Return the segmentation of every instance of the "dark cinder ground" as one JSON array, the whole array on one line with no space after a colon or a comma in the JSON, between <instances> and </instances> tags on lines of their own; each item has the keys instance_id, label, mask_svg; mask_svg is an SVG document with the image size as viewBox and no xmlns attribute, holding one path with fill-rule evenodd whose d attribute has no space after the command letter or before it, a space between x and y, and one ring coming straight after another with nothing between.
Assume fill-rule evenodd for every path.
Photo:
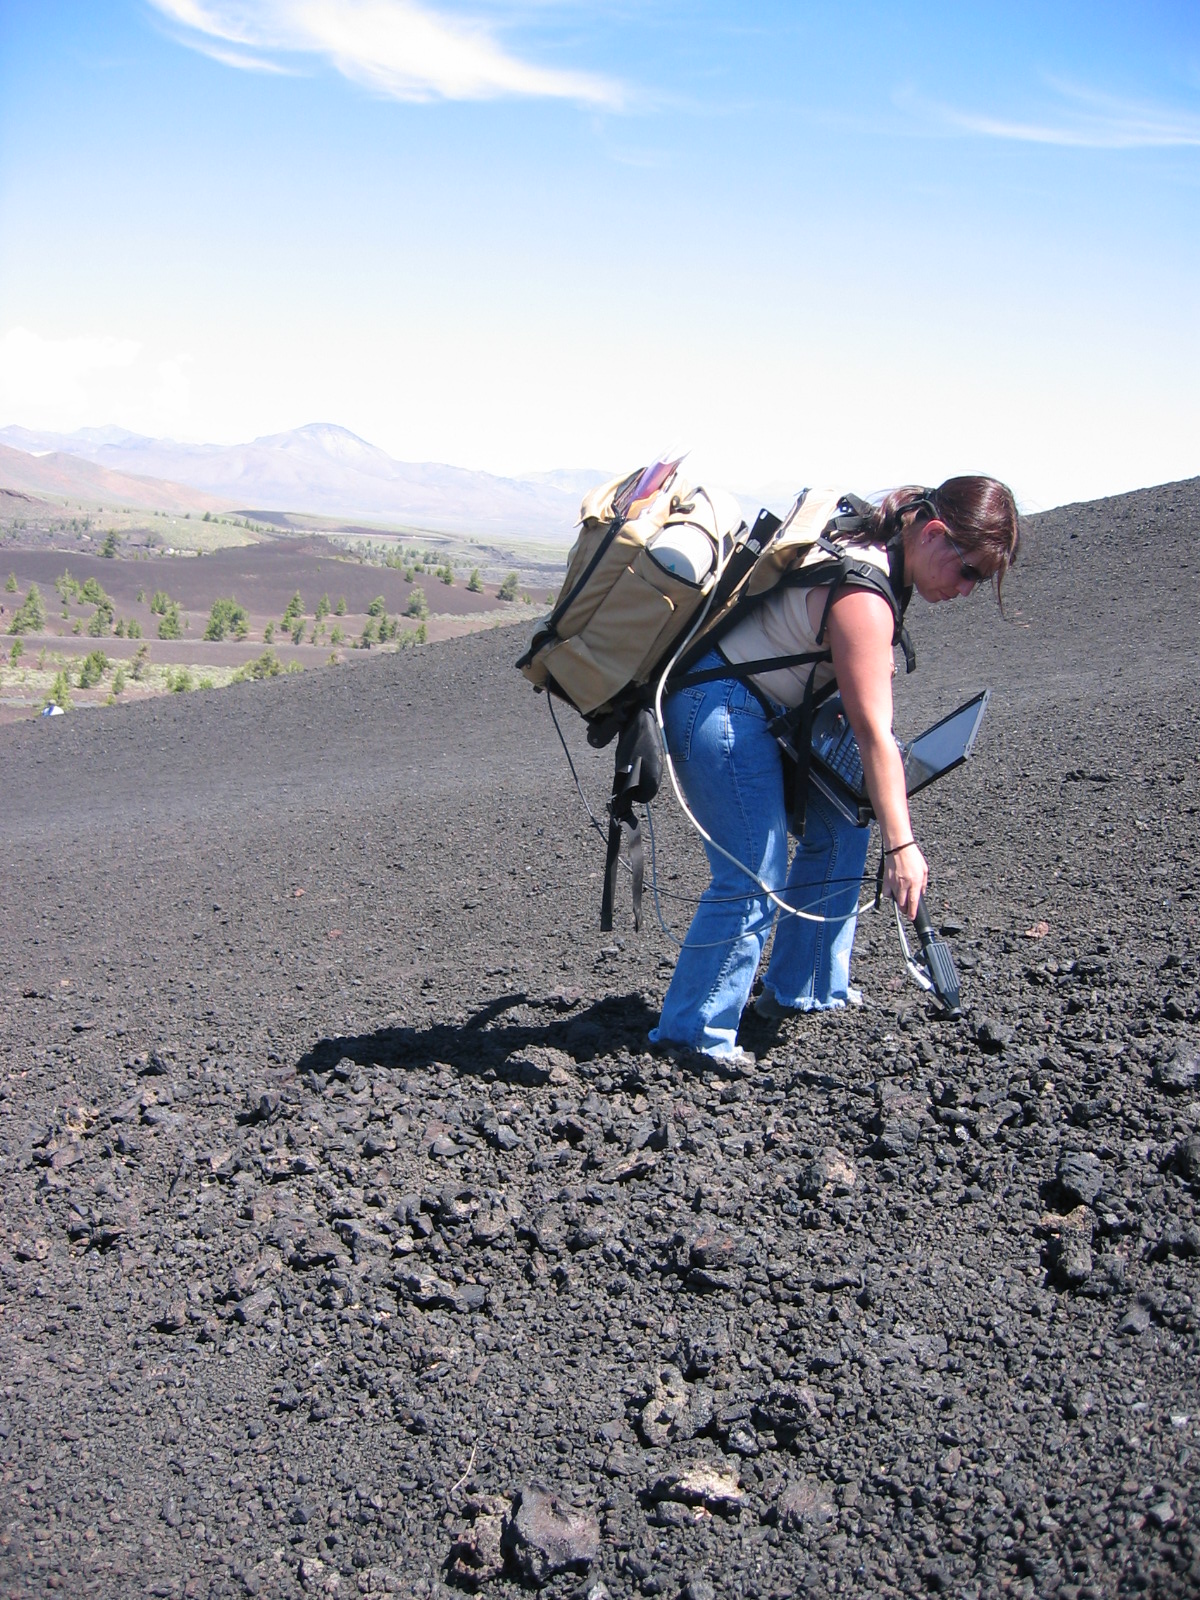
<instances>
[{"instance_id":1,"label":"dark cinder ground","mask_svg":"<svg viewBox=\"0 0 1200 1600\"><path fill-rule=\"evenodd\" d=\"M923 669L898 687L898 729L909 732L986 683L996 690L975 761L914 808L970 1009L959 1025L936 1020L901 972L890 922L865 916L857 956L866 1009L743 1036L760 1065L733 1082L661 1060L644 1043L673 960L663 933L596 933L602 851L575 797L542 700L510 668L522 642L512 630L281 680L0 729L0 1593L18 1595L436 1594L466 1573L496 1597L548 1575L548 1594L1064 1596L1199 1593L1200 1297L1197 833L1199 480L1032 518L1003 622L986 596L911 618ZM702 879L700 852L665 799L655 807L663 911L681 932ZM608 778L572 723L567 729L595 804Z\"/></svg>"}]
</instances>

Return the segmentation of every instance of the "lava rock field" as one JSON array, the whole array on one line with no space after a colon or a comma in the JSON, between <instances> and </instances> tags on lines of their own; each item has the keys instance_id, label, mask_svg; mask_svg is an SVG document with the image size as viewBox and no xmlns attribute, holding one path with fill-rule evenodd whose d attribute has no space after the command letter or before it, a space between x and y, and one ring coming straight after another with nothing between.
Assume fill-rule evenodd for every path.
<instances>
[{"instance_id":1,"label":"lava rock field","mask_svg":"<svg viewBox=\"0 0 1200 1600\"><path fill-rule=\"evenodd\" d=\"M864 1009L742 1031L758 1063L734 1078L653 1053L645 1041L674 962L671 938L657 924L597 933L603 859L540 698L511 667L525 638L511 629L296 677L0 728L0 1595L268 1595L713 1596L1190 1596L1200 1593L1200 998L1197 480L1031 517L1002 618L986 595L910 616L922 667L897 683L897 729L910 733L987 684L995 690L974 760L914 802L914 825L932 868L930 902L962 973L965 1017L942 1021L904 974L891 919L864 913L855 960ZM679 935L705 878L699 846L666 795L653 808L660 910ZM612 767L563 724L592 808L601 815Z\"/></svg>"}]
</instances>

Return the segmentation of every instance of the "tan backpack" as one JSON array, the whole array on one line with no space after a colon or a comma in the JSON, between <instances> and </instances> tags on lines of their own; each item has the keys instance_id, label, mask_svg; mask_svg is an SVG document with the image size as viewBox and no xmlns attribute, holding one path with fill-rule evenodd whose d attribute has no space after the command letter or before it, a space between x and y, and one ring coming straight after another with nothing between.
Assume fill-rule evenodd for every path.
<instances>
[{"instance_id":1,"label":"tan backpack","mask_svg":"<svg viewBox=\"0 0 1200 1600\"><path fill-rule=\"evenodd\" d=\"M661 486L638 493L638 485L653 468L600 486L582 502L579 535L569 557L566 577L550 616L539 625L519 668L539 689L552 689L588 718L611 711L623 691L645 686L691 626L712 593L722 554L726 558L746 528L736 501L724 491L686 484L673 469ZM685 564L668 565L656 552L680 547L677 535L686 529L707 555L688 572Z\"/></svg>"}]
</instances>

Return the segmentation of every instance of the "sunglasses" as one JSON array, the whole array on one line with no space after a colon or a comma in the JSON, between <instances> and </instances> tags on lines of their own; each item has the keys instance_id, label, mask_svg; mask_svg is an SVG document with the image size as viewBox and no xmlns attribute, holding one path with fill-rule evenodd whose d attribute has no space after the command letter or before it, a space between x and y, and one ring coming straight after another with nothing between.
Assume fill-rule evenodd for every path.
<instances>
[{"instance_id":1,"label":"sunglasses","mask_svg":"<svg viewBox=\"0 0 1200 1600\"><path fill-rule=\"evenodd\" d=\"M975 584L986 581L987 577L979 568L968 562L962 550L943 526L942 534L958 558L961 578L965 581Z\"/></svg>"}]
</instances>

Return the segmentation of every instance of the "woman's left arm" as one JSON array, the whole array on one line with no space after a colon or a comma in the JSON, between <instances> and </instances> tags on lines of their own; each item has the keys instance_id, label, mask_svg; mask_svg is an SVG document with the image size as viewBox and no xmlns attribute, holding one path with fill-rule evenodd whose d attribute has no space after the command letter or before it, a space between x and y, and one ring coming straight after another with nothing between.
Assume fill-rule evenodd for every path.
<instances>
[{"instance_id":1,"label":"woman's left arm","mask_svg":"<svg viewBox=\"0 0 1200 1600\"><path fill-rule=\"evenodd\" d=\"M838 685L846 713L859 745L866 784L882 832L886 858L885 890L912 919L928 880L928 867L913 837L902 759L892 732L893 615L884 598L867 590L847 588L833 598L828 617L828 638Z\"/></svg>"}]
</instances>

